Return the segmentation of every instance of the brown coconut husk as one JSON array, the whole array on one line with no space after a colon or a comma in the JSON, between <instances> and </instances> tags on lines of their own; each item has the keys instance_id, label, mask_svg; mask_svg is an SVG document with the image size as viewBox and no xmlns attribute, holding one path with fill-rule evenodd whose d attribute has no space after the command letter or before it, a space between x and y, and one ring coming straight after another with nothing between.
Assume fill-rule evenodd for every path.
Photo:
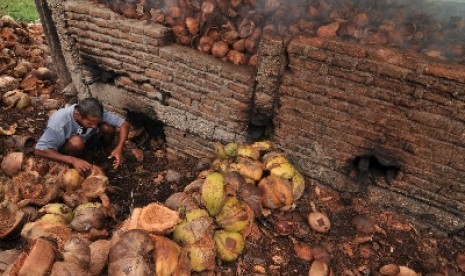
<instances>
[{"instance_id":1,"label":"brown coconut husk","mask_svg":"<svg viewBox=\"0 0 465 276\"><path fill-rule=\"evenodd\" d=\"M56 258L57 254L56 245L52 242L45 239L40 238L32 242L29 252L23 252L17 259L15 263L11 268L8 275L46 275L51 268Z\"/></svg>"},{"instance_id":2,"label":"brown coconut husk","mask_svg":"<svg viewBox=\"0 0 465 276\"><path fill-rule=\"evenodd\" d=\"M2 206L0 209L0 240L5 239L9 239L17 237L21 232L21 230L26 223L28 219L28 215L22 211L18 209L17 205L13 203L8 203L7 206Z\"/></svg>"},{"instance_id":3,"label":"brown coconut husk","mask_svg":"<svg viewBox=\"0 0 465 276\"><path fill-rule=\"evenodd\" d=\"M160 234L164 234L171 231L181 220L177 211L174 211L163 205L155 202L144 207L141 212L138 223L144 229L152 233Z\"/></svg>"}]
</instances>

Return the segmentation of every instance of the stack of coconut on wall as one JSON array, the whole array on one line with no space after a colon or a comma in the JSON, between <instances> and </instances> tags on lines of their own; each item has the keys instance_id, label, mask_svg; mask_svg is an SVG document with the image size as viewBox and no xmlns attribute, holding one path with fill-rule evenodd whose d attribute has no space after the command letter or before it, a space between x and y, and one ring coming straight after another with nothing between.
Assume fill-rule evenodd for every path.
<instances>
[{"instance_id":1,"label":"stack of coconut on wall","mask_svg":"<svg viewBox=\"0 0 465 276\"><path fill-rule=\"evenodd\" d=\"M211 54L223 60L236 64L248 64L256 67L258 46L262 35L268 34L281 36L286 39L299 35L315 37L336 38L366 44L382 46L386 45L420 51L430 56L445 59L453 59L462 62L465 51L465 42L463 35L465 20L462 15L443 17L464 10L464 5L457 2L455 8L449 4L442 7L434 1L413 1L409 2L388 0L362 1L330 0L164 0L100 0L94 1L108 5L112 10L127 17L143 20L151 20L171 27L178 43L195 48L203 52Z\"/></svg>"},{"instance_id":2,"label":"stack of coconut on wall","mask_svg":"<svg viewBox=\"0 0 465 276\"><path fill-rule=\"evenodd\" d=\"M1 165L3 175L0 182L1 209L0 216L0 239L7 241L16 238L20 235L28 241L28 249L24 251L10 250L0 252L1 258L9 261L4 264L7 275L22 275L30 273L37 275L70 275L100 275L105 268L109 275L187 275L194 271L214 271L218 259L229 262L237 259L243 251L246 239L257 227L254 222L254 218L263 216L264 209L292 210L305 189L304 179L282 152L274 151L270 142L256 142L245 146L232 143L216 145L217 157L209 169L201 172L193 182L185 187L184 191L173 194L164 203L154 202L143 207L133 209L129 218L117 229L109 234L106 222L115 215L107 195L109 183L101 169L95 166L89 175L83 176L75 170L53 162L42 163L19 152L10 153L2 160Z\"/></svg>"},{"instance_id":3,"label":"stack of coconut on wall","mask_svg":"<svg viewBox=\"0 0 465 276\"><path fill-rule=\"evenodd\" d=\"M0 93L2 105L11 108L26 109L30 104L41 105L45 105L55 109L59 104L55 99L50 99L50 94L54 91L55 79L51 70L47 68L50 64L49 53L49 49L44 43L43 31L41 26L36 24L28 24L21 22L17 22L10 17L0 15Z\"/></svg>"}]
</instances>

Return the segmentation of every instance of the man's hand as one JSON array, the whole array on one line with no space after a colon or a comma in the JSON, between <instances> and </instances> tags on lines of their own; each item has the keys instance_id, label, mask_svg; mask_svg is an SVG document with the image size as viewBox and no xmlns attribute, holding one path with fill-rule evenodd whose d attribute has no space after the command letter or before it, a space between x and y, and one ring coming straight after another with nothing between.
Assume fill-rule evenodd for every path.
<instances>
[{"instance_id":1,"label":"man's hand","mask_svg":"<svg viewBox=\"0 0 465 276\"><path fill-rule=\"evenodd\" d=\"M74 158L71 164L73 165L73 167L81 173L83 173L91 169L92 169L92 165L86 161L82 159L78 158Z\"/></svg>"},{"instance_id":2,"label":"man's hand","mask_svg":"<svg viewBox=\"0 0 465 276\"><path fill-rule=\"evenodd\" d=\"M115 159L113 163L113 168L116 169L119 167L122 161L122 148L118 147L114 149L108 157L108 159L116 158Z\"/></svg>"}]
</instances>

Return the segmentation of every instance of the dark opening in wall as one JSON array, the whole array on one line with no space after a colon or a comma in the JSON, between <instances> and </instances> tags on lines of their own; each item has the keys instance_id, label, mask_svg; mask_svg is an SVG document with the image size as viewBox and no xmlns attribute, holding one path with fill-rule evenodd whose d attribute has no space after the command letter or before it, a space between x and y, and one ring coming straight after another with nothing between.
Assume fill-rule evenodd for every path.
<instances>
[{"instance_id":1,"label":"dark opening in wall","mask_svg":"<svg viewBox=\"0 0 465 276\"><path fill-rule=\"evenodd\" d=\"M164 129L164 125L162 122L152 118L145 114L131 111L127 111L127 119L129 123L133 126L137 133L136 134L132 141L142 147L153 149L151 150L164 149L166 146Z\"/></svg>"},{"instance_id":2,"label":"dark opening in wall","mask_svg":"<svg viewBox=\"0 0 465 276\"><path fill-rule=\"evenodd\" d=\"M375 155L368 155L366 156L357 156L353 161L353 166L355 170L356 175L359 179L363 179L371 181L374 181L380 178L384 178L389 183L394 180L395 180L398 175L400 171L400 167L395 165L390 165L382 164L379 160Z\"/></svg>"}]
</instances>

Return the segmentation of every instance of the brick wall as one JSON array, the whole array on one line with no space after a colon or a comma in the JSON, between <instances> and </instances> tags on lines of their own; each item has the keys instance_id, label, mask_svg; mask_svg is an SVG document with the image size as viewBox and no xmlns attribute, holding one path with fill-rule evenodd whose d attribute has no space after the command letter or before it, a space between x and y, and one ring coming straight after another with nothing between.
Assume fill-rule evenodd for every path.
<instances>
[{"instance_id":1,"label":"brick wall","mask_svg":"<svg viewBox=\"0 0 465 276\"><path fill-rule=\"evenodd\" d=\"M249 119L249 106L253 93L255 72L246 66L239 71L234 65L225 64L209 55L198 59L199 51L170 43L171 30L154 23L146 23L136 20L128 20L100 5L83 5L81 1L66 1L64 5L67 33L74 42L79 56L84 82L99 77L94 75L96 71L105 72L115 79L108 80L124 90L123 98L134 97L140 101L133 101L133 108L139 109L138 105L144 106L147 98L153 101L152 110L156 117L168 126L190 133L209 140L234 140L245 141L244 135ZM120 106L121 96L106 96L97 83L89 86L90 91L94 96L104 98L109 105ZM170 145L188 154L193 151L175 144ZM167 137L171 142L170 136L168 132ZM196 151L202 151L202 146Z\"/></svg>"},{"instance_id":2,"label":"brick wall","mask_svg":"<svg viewBox=\"0 0 465 276\"><path fill-rule=\"evenodd\" d=\"M275 139L304 169L308 175L340 190L359 191L365 188L354 170L354 161L360 156L373 156L392 173L374 182L379 186L429 202L459 213L465 211L465 66L452 65L431 60L417 54L385 49L375 49L341 42L327 41L316 39L297 39L290 42L287 49L289 61L288 69L283 75L279 98L280 105L275 118Z\"/></svg>"},{"instance_id":3,"label":"brick wall","mask_svg":"<svg viewBox=\"0 0 465 276\"><path fill-rule=\"evenodd\" d=\"M252 123L259 125L272 121L273 127L266 130L275 144L287 152L298 168L310 179L344 192L365 193L368 200L385 207L402 208L413 217L444 229L455 229L465 223L465 67L427 58L418 54L318 39L295 39L286 44L278 37L264 37L260 44L258 69L227 64L193 49L171 43L171 30L160 25L123 18L110 10L87 1L37 0L48 4L53 16L41 18L45 20L54 19L64 58L72 77L72 83L82 97L89 94L102 99L107 106L119 111L129 110L143 113L165 124L165 133L169 153L178 156L189 155L200 157L213 154L212 142L245 141L250 138L247 133ZM378 162L380 167L364 169L361 163L369 157Z\"/></svg>"}]
</instances>

